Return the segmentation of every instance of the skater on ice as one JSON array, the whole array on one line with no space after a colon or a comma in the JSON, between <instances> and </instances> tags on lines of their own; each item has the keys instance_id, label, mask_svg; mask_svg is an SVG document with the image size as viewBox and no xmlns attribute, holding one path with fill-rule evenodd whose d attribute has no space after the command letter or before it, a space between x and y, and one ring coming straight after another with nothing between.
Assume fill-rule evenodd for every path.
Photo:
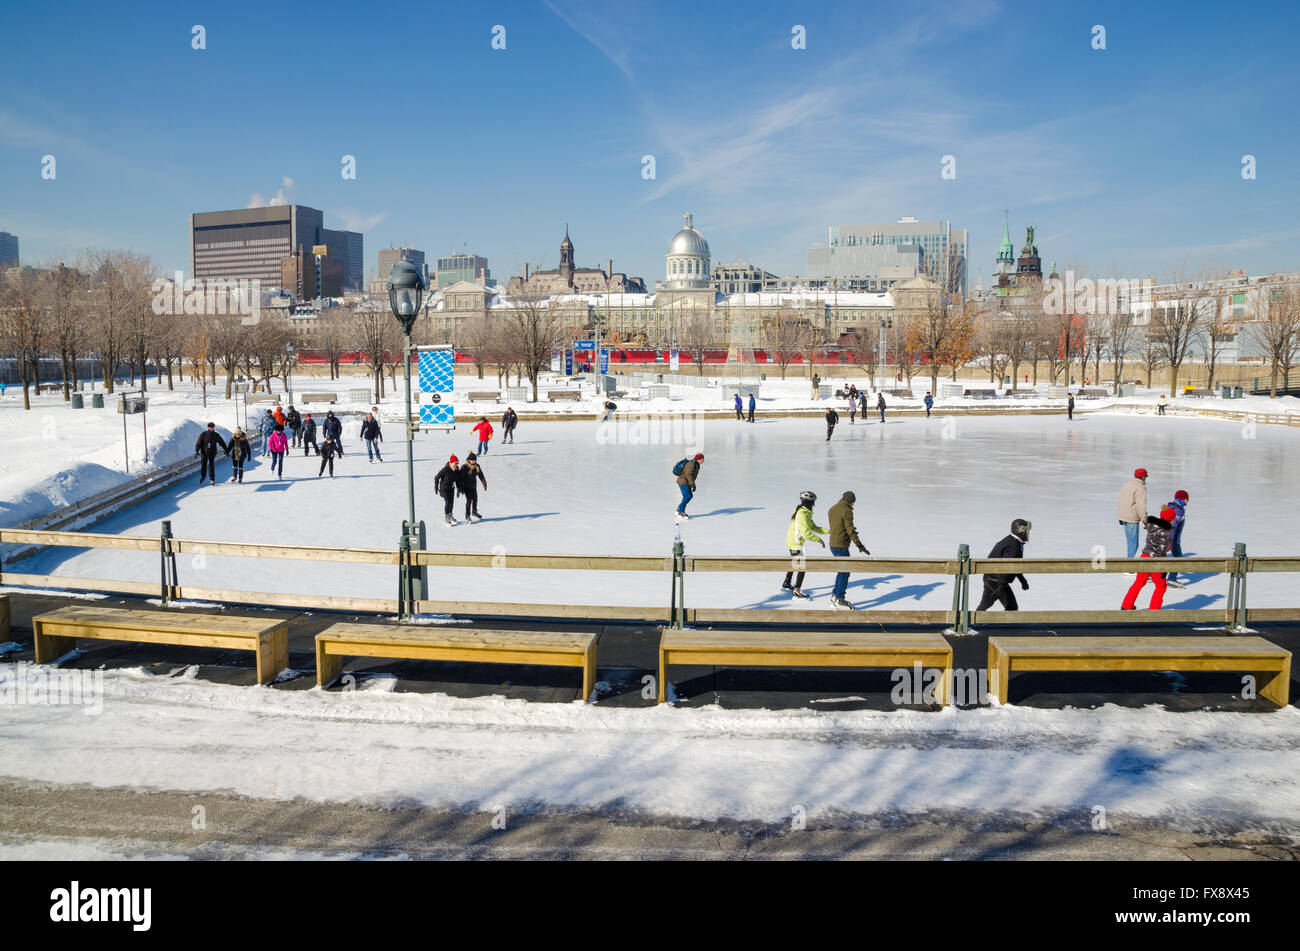
<instances>
[{"instance_id":1,"label":"skater on ice","mask_svg":"<svg viewBox=\"0 0 1300 951\"><path fill-rule=\"evenodd\" d=\"M857 409L857 397L852 391L848 395L848 408L851 425L855 424L855 420Z\"/></svg>"},{"instance_id":2,"label":"skater on ice","mask_svg":"<svg viewBox=\"0 0 1300 951\"><path fill-rule=\"evenodd\" d=\"M878 409L881 423L885 423L885 415L886 405L883 392L878 393L877 408Z\"/></svg>"},{"instance_id":3,"label":"skater on ice","mask_svg":"<svg viewBox=\"0 0 1300 951\"><path fill-rule=\"evenodd\" d=\"M304 416L303 425L302 446L304 449L304 456L309 455L311 450L315 451L318 456L320 453L320 449L317 443L316 434L317 429L316 424L309 412Z\"/></svg>"},{"instance_id":4,"label":"skater on ice","mask_svg":"<svg viewBox=\"0 0 1300 951\"><path fill-rule=\"evenodd\" d=\"M236 428L228 445L227 454L232 462L232 476L230 481L242 483L243 473L245 462L251 457L251 447L247 438L241 428Z\"/></svg>"},{"instance_id":5,"label":"skater on ice","mask_svg":"<svg viewBox=\"0 0 1300 951\"><path fill-rule=\"evenodd\" d=\"M210 479L210 485L215 485L215 460L219 450L224 453L227 449L227 445L220 435L216 432L215 423L209 422L205 431L200 434L195 445L195 454L201 458L201 471L199 485L203 484L205 476Z\"/></svg>"},{"instance_id":6,"label":"skater on ice","mask_svg":"<svg viewBox=\"0 0 1300 951\"><path fill-rule=\"evenodd\" d=\"M1146 520L1146 542L1140 557L1160 558L1166 556L1172 544L1172 531L1175 512L1172 508L1164 508L1158 516L1148 516ZM1158 572L1139 573L1124 598L1121 606L1122 610L1135 610L1137 596L1149 580L1153 583L1154 589L1149 606L1150 610L1161 610L1163 603L1163 598L1167 587L1164 573Z\"/></svg>"},{"instance_id":7,"label":"skater on ice","mask_svg":"<svg viewBox=\"0 0 1300 951\"><path fill-rule=\"evenodd\" d=\"M1157 406L1158 414L1162 416L1166 415L1167 403L1166 395L1162 393L1159 398Z\"/></svg>"},{"instance_id":8,"label":"skater on ice","mask_svg":"<svg viewBox=\"0 0 1300 951\"><path fill-rule=\"evenodd\" d=\"M1072 420L1075 407L1075 398L1073 393L1069 393L1067 400L1067 416L1068 420Z\"/></svg>"},{"instance_id":9,"label":"skater on ice","mask_svg":"<svg viewBox=\"0 0 1300 951\"><path fill-rule=\"evenodd\" d=\"M452 513L455 494L461 477L459 473L460 468L458 456L452 455L444 466L435 476L434 487L435 492L442 498L444 506L444 520L447 525L457 525Z\"/></svg>"},{"instance_id":10,"label":"skater on ice","mask_svg":"<svg viewBox=\"0 0 1300 951\"><path fill-rule=\"evenodd\" d=\"M743 409L742 400L740 394L736 392L734 399L734 408L737 421L743 421Z\"/></svg>"},{"instance_id":11,"label":"skater on ice","mask_svg":"<svg viewBox=\"0 0 1300 951\"><path fill-rule=\"evenodd\" d=\"M748 422L752 424L755 420L756 400L754 394L750 393L748 396Z\"/></svg>"},{"instance_id":12,"label":"skater on ice","mask_svg":"<svg viewBox=\"0 0 1300 951\"><path fill-rule=\"evenodd\" d=\"M467 456L465 466L458 471L457 487L465 500L465 520L467 524L474 520L481 520L478 510L478 483L486 490L487 484L484 472L478 462L476 453L470 452Z\"/></svg>"},{"instance_id":13,"label":"skater on ice","mask_svg":"<svg viewBox=\"0 0 1300 951\"><path fill-rule=\"evenodd\" d=\"M267 442L271 434L274 430L275 422L272 412L269 408L258 422L258 431L262 438L262 447L264 452L270 451L267 448Z\"/></svg>"},{"instance_id":14,"label":"skater on ice","mask_svg":"<svg viewBox=\"0 0 1300 951\"><path fill-rule=\"evenodd\" d=\"M290 448L297 448L300 444L302 425L302 419L301 415L291 403L286 414L287 426L290 438Z\"/></svg>"},{"instance_id":15,"label":"skater on ice","mask_svg":"<svg viewBox=\"0 0 1300 951\"><path fill-rule=\"evenodd\" d=\"M1186 490L1180 489L1175 494L1175 499L1165 507L1173 510L1175 514L1172 531L1170 556L1180 558L1184 557L1181 545L1181 538L1186 518L1186 511L1189 500L1189 494ZM1170 587L1184 588L1185 584L1177 578L1177 572L1171 572L1166 575L1166 582Z\"/></svg>"},{"instance_id":16,"label":"skater on ice","mask_svg":"<svg viewBox=\"0 0 1300 951\"><path fill-rule=\"evenodd\" d=\"M517 414L512 408L508 407L501 420L503 435L502 444L508 442L513 444L513 436L518 420Z\"/></svg>"},{"instance_id":17,"label":"skater on ice","mask_svg":"<svg viewBox=\"0 0 1300 951\"><path fill-rule=\"evenodd\" d=\"M1018 611L1018 603L1011 586L1012 581L1018 580L1023 590L1027 591L1029 586L1024 574L984 574L983 579L984 591L981 599L975 610L982 611L990 609L995 602L1000 602L1006 611ZM997 543L990 551L988 558L1023 558L1024 544L1028 542L1031 524L1028 520L1017 518L1011 524L1010 534Z\"/></svg>"},{"instance_id":18,"label":"skater on ice","mask_svg":"<svg viewBox=\"0 0 1300 951\"><path fill-rule=\"evenodd\" d=\"M934 400L932 394L927 390L923 400L926 412L926 417L930 418L933 405L934 405ZM882 423L883 421L883 412L882 414Z\"/></svg>"},{"instance_id":19,"label":"skater on ice","mask_svg":"<svg viewBox=\"0 0 1300 951\"><path fill-rule=\"evenodd\" d=\"M341 422L330 409L323 425L323 434L326 440L334 440L334 453L342 457L344 453L341 443L342 426Z\"/></svg>"},{"instance_id":20,"label":"skater on ice","mask_svg":"<svg viewBox=\"0 0 1300 951\"><path fill-rule=\"evenodd\" d=\"M326 435L324 442L320 447L319 454L322 460L320 469L318 473L318 478L322 475L328 465L330 477L334 479L334 457L343 455L335 437Z\"/></svg>"},{"instance_id":21,"label":"skater on ice","mask_svg":"<svg viewBox=\"0 0 1300 951\"><path fill-rule=\"evenodd\" d=\"M678 519L689 519L689 515L685 512L686 507L693 497L696 490L696 482L704 457L703 453L696 453L693 458L687 458L680 461L674 466L673 473L676 477L675 481L681 493L681 501L676 511Z\"/></svg>"},{"instance_id":22,"label":"skater on ice","mask_svg":"<svg viewBox=\"0 0 1300 951\"><path fill-rule=\"evenodd\" d=\"M1146 481L1149 473L1142 467L1135 469L1133 477L1123 487L1120 494L1118 510L1118 520L1125 534L1128 558L1136 557L1139 545L1139 527L1147 520L1147 502Z\"/></svg>"},{"instance_id":23,"label":"skater on ice","mask_svg":"<svg viewBox=\"0 0 1300 951\"><path fill-rule=\"evenodd\" d=\"M829 525L829 550L832 555L838 557L850 557L849 546L851 542L863 555L870 555L858 536L853 517L853 507L856 501L856 494L851 491L846 491L838 502L830 508L828 513ZM848 572L841 572L836 575L831 601L835 608L845 610L855 610L847 598Z\"/></svg>"},{"instance_id":24,"label":"skater on ice","mask_svg":"<svg viewBox=\"0 0 1300 951\"><path fill-rule=\"evenodd\" d=\"M817 496L811 491L803 491L800 496L800 501L793 514L786 535L786 547L792 557L802 556L804 545L811 540L825 547L827 543L820 537L827 529L815 525L812 510ZM811 596L801 591L806 572L799 570L796 576L793 570L786 572L781 589L790 591L793 597L807 599Z\"/></svg>"},{"instance_id":25,"label":"skater on ice","mask_svg":"<svg viewBox=\"0 0 1300 951\"><path fill-rule=\"evenodd\" d=\"M383 441L381 428L379 422L373 414L368 413L362 424L360 432L362 437L366 444L368 459L372 464L376 461L383 462L378 443Z\"/></svg>"},{"instance_id":26,"label":"skater on ice","mask_svg":"<svg viewBox=\"0 0 1300 951\"><path fill-rule=\"evenodd\" d=\"M478 442L478 447L477 452L481 455L486 453L488 449L488 443L493 433L493 428L485 416L481 416L479 422L470 431L477 436Z\"/></svg>"},{"instance_id":27,"label":"skater on ice","mask_svg":"<svg viewBox=\"0 0 1300 951\"><path fill-rule=\"evenodd\" d=\"M827 430L826 441L830 441L834 429L838 421L838 414L833 407L828 407L825 414L825 418L827 426Z\"/></svg>"},{"instance_id":28,"label":"skater on ice","mask_svg":"<svg viewBox=\"0 0 1300 951\"><path fill-rule=\"evenodd\" d=\"M277 479L283 479L283 462L288 450L288 443L283 426L277 425L268 438L267 448L271 455L271 472L277 475Z\"/></svg>"}]
</instances>

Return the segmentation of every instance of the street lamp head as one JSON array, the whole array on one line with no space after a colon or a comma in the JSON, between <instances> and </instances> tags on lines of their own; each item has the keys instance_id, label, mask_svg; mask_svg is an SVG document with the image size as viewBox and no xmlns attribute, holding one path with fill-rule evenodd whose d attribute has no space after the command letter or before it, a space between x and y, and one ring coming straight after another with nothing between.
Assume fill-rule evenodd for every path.
<instances>
[{"instance_id":1,"label":"street lamp head","mask_svg":"<svg viewBox=\"0 0 1300 951\"><path fill-rule=\"evenodd\" d=\"M409 262L403 261L393 264L387 286L392 312L401 325L404 334L410 335L412 325L419 313L426 286L425 279L417 268Z\"/></svg>"}]
</instances>

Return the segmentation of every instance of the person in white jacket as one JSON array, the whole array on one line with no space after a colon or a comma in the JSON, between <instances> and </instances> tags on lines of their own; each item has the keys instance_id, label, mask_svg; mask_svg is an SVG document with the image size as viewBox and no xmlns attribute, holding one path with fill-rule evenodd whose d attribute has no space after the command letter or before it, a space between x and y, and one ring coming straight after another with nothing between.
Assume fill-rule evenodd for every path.
<instances>
[{"instance_id":1,"label":"person in white jacket","mask_svg":"<svg viewBox=\"0 0 1300 951\"><path fill-rule=\"evenodd\" d=\"M1118 520L1125 533L1128 558L1136 557L1139 543L1139 531L1147 517L1147 502L1146 481L1149 474L1145 468L1139 468L1134 471L1134 477L1126 483L1121 490L1118 508Z\"/></svg>"}]
</instances>

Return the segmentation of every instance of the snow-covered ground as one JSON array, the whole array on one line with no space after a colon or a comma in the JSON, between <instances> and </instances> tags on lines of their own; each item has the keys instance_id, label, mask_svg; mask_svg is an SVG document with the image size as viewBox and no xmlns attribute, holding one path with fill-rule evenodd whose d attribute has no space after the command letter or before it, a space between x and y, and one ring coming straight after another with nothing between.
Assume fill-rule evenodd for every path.
<instances>
[{"instance_id":1,"label":"snow-covered ground","mask_svg":"<svg viewBox=\"0 0 1300 951\"><path fill-rule=\"evenodd\" d=\"M418 436L416 447L417 514L429 523L429 549L505 553L669 555L676 528L673 463L698 448L706 457L690 521L679 525L688 556L785 555L785 529L802 489L818 492L817 521L846 489L857 493L857 522L867 547L879 557L952 557L963 541L983 556L1018 516L1035 524L1027 555L1092 557L1097 545L1113 558L1126 553L1115 513L1119 489L1138 465L1148 468L1151 510L1182 487L1191 494L1184 553L1228 557L1239 540L1255 555L1294 555L1297 549L1288 507L1300 484L1293 460L1300 438L1296 429L1205 418L1103 413L1076 416L904 417L841 423L829 444L820 418L686 420L673 424L522 421L514 445L494 441L483 461L489 487L479 495L483 522L445 528L432 478L451 452L463 457L476 445L467 429ZM260 455L242 484L197 488L189 480L95 526L98 531L156 536L163 518L179 538L327 546L395 548L406 506L404 448L392 426L383 464L369 464L354 433L333 478L318 478L318 460L290 454L284 482L273 479ZM669 590L662 573L432 569L433 596L437 599L662 606ZM213 588L391 598L391 568L214 557L181 558L180 583ZM155 578L156 555L113 551L57 549L22 562L22 571L94 578ZM860 574L850 580L849 597L860 607L946 609L952 602L946 577ZM778 575L696 573L687 578L687 602L694 607L786 607ZM1120 575L1038 575L1020 599L1023 608L1116 607L1128 582ZM1227 577L1195 575L1186 590L1170 590L1166 607L1210 608L1224 604ZM1289 575L1253 576L1249 596L1254 607L1295 605ZM812 605L826 605L832 574L811 576ZM668 444L639 442L654 434Z\"/></svg>"}]
</instances>

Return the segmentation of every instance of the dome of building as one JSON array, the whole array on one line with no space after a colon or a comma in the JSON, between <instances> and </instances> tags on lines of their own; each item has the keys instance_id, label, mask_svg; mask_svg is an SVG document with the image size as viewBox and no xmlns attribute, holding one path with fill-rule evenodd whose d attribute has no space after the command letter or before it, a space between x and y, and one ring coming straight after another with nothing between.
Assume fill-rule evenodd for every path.
<instances>
[{"instance_id":1,"label":"dome of building","mask_svg":"<svg viewBox=\"0 0 1300 951\"><path fill-rule=\"evenodd\" d=\"M687 254L710 255L710 250L707 242L701 233L694 229L692 223L693 215L687 214L684 218L684 226L671 240L667 250L667 254Z\"/></svg>"},{"instance_id":2,"label":"dome of building","mask_svg":"<svg viewBox=\"0 0 1300 951\"><path fill-rule=\"evenodd\" d=\"M707 241L693 226L693 215L685 214L683 227L670 241L665 258L665 273L667 285L670 289L700 289L709 287L710 263L710 251Z\"/></svg>"}]
</instances>

